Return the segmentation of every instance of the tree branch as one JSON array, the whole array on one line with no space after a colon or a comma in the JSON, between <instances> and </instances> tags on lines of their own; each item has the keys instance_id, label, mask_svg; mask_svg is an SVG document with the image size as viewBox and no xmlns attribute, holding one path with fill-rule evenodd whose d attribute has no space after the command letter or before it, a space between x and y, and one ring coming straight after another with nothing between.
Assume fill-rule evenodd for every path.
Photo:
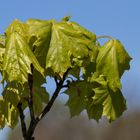
<instances>
[{"instance_id":1,"label":"tree branch","mask_svg":"<svg viewBox=\"0 0 140 140\"><path fill-rule=\"evenodd\" d=\"M105 38L114 39L114 38L110 36L106 36L105 35L101 36L97 36L96 39Z\"/></svg>"},{"instance_id":2,"label":"tree branch","mask_svg":"<svg viewBox=\"0 0 140 140\"><path fill-rule=\"evenodd\" d=\"M22 129L22 134L24 139L28 138L27 137L27 132L26 125L24 120L25 118L22 108L22 103L20 101L17 106L20 118L21 125Z\"/></svg>"},{"instance_id":3,"label":"tree branch","mask_svg":"<svg viewBox=\"0 0 140 140\"><path fill-rule=\"evenodd\" d=\"M33 66L31 63L31 70L32 74L28 74L28 81L29 91L28 102L30 113L31 120L34 121L35 119L34 111L33 106Z\"/></svg>"},{"instance_id":4,"label":"tree branch","mask_svg":"<svg viewBox=\"0 0 140 140\"><path fill-rule=\"evenodd\" d=\"M39 116L38 119L41 120L50 110L52 106L58 95L60 91L63 87L63 84L70 69L71 68L67 69L67 70L64 74L62 79L58 82L56 79L56 78L55 76L56 86L57 86L55 92L54 92L52 97L48 103L47 105Z\"/></svg>"},{"instance_id":5,"label":"tree branch","mask_svg":"<svg viewBox=\"0 0 140 140\"><path fill-rule=\"evenodd\" d=\"M31 120L30 123L27 134L27 138L30 140L34 140L34 136L33 138L32 136L34 132L35 127L34 129L35 126L37 126L33 124L35 124L35 116L33 106L33 68L34 70L32 63L31 65L31 70L32 74L28 74L28 80L29 92L28 101L28 105L29 107Z\"/></svg>"},{"instance_id":6,"label":"tree branch","mask_svg":"<svg viewBox=\"0 0 140 140\"><path fill-rule=\"evenodd\" d=\"M28 137L31 137L33 134L36 127L36 126L41 119L49 112L52 106L58 95L60 91L63 87L63 84L70 69L68 69L64 74L62 79L58 82L56 78L55 77L56 85L56 89L53 94L50 100L47 105L39 116L33 121L31 119L31 121L28 131L28 135L27 133ZM32 139L34 139L33 136Z\"/></svg>"},{"instance_id":7,"label":"tree branch","mask_svg":"<svg viewBox=\"0 0 140 140\"><path fill-rule=\"evenodd\" d=\"M63 84L70 69L70 67L64 74L62 79L58 82L56 76L55 79L56 85L56 89L53 94L53 95L47 105L42 112L37 118L32 118L31 116L31 120L30 125L28 129L27 137L32 140L34 140L34 137L32 137L33 134L36 127L36 126L41 119L49 112L51 108L59 93L62 88L64 87ZM29 106L31 115L33 115L31 111L31 109ZM29 84L30 90L31 88L30 81ZM30 92L31 98L32 96L32 92L31 94ZM29 91L31 92L31 90Z\"/></svg>"},{"instance_id":8,"label":"tree branch","mask_svg":"<svg viewBox=\"0 0 140 140\"><path fill-rule=\"evenodd\" d=\"M51 99L48 103L47 105L42 112L39 117L39 120L41 120L45 115L46 114L49 112L52 106L60 91L62 87L62 82L59 82L55 91Z\"/></svg>"}]
</instances>

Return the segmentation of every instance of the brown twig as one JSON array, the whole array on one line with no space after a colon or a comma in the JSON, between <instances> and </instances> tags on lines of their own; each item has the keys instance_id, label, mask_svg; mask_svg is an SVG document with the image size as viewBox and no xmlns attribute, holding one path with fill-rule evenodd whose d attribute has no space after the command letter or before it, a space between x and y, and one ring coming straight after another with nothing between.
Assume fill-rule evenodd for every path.
<instances>
[{"instance_id":1,"label":"brown twig","mask_svg":"<svg viewBox=\"0 0 140 140\"><path fill-rule=\"evenodd\" d=\"M31 70L32 74L28 74L28 82L29 90L28 103L29 108L30 112L31 120L34 121L35 119L34 111L33 106L33 66L31 63Z\"/></svg>"},{"instance_id":2,"label":"brown twig","mask_svg":"<svg viewBox=\"0 0 140 140\"><path fill-rule=\"evenodd\" d=\"M50 100L40 115L33 121L31 119L31 121L28 131L28 135L27 133L28 137L31 137L33 134L36 127L36 126L39 122L50 110L53 105L53 104L57 97L60 91L63 87L64 82L68 73L70 69L68 69L64 74L62 79L59 81L58 82L56 78L55 77L56 84L56 88Z\"/></svg>"},{"instance_id":3,"label":"brown twig","mask_svg":"<svg viewBox=\"0 0 140 140\"><path fill-rule=\"evenodd\" d=\"M54 81L57 81L56 84L56 88L55 92L54 92L52 97L48 103L47 105L39 116L38 119L41 120L45 115L46 114L49 112L52 106L60 91L63 87L63 84L70 69L68 69L64 74L62 79L58 82L57 80Z\"/></svg>"},{"instance_id":4,"label":"brown twig","mask_svg":"<svg viewBox=\"0 0 140 140\"><path fill-rule=\"evenodd\" d=\"M33 128L35 121L35 116L33 106L33 68L34 70L32 63L31 66L31 70L32 74L28 74L28 83L29 89L28 104L30 112L30 115L31 119L29 127L27 132L27 136L29 140L34 140L34 137L32 137L35 127L33 130L32 126Z\"/></svg>"},{"instance_id":5,"label":"brown twig","mask_svg":"<svg viewBox=\"0 0 140 140\"><path fill-rule=\"evenodd\" d=\"M64 73L63 78L58 81L56 77L55 76L56 88L50 100L39 116L35 118L35 116L33 108L33 75L29 74L28 77L29 92L28 105L29 107L31 120L30 123L28 130L27 131L26 125L24 119L25 118L22 108L22 103L20 102L17 107L19 111L20 119L22 128L22 132L24 140L32 140L36 139L32 136L36 127L39 122L50 110L54 103L54 102L56 99L60 91L64 86L65 88L65 85L63 85L66 79L66 75L67 76L70 69L69 69ZM33 72L33 67L31 64L31 69Z\"/></svg>"},{"instance_id":6,"label":"brown twig","mask_svg":"<svg viewBox=\"0 0 140 140\"><path fill-rule=\"evenodd\" d=\"M27 131L26 127L25 120L24 121L25 117L22 109L22 103L20 101L17 106L19 113L20 119L22 130L22 134L24 139L26 140L27 138Z\"/></svg>"}]
</instances>

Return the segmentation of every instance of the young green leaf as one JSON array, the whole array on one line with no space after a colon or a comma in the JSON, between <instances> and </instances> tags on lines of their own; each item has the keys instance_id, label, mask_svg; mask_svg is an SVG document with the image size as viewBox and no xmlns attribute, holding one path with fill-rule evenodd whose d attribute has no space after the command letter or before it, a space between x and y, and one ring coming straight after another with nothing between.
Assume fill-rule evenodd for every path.
<instances>
[{"instance_id":1,"label":"young green leaf","mask_svg":"<svg viewBox=\"0 0 140 140\"><path fill-rule=\"evenodd\" d=\"M12 104L5 100L1 97L0 98L0 128L6 127L4 126L7 125L12 128L13 128L17 125L18 119L18 112L17 108L12 105Z\"/></svg>"},{"instance_id":2,"label":"young green leaf","mask_svg":"<svg viewBox=\"0 0 140 140\"><path fill-rule=\"evenodd\" d=\"M62 77L64 73L65 73L67 69L75 65L79 66L83 63L84 59L85 58L89 57L89 50L90 52L89 45L93 42L95 42L96 36L90 32L83 28L79 25L72 22L67 22L61 21L63 22L53 22L52 28L52 32L50 44L46 60L46 69L49 68L50 68L54 71L52 72L59 74L60 77Z\"/></svg>"},{"instance_id":3,"label":"young green leaf","mask_svg":"<svg viewBox=\"0 0 140 140\"><path fill-rule=\"evenodd\" d=\"M3 62L5 51L5 49L3 45L1 43L0 46L0 71L2 71L3 67Z\"/></svg>"},{"instance_id":4,"label":"young green leaf","mask_svg":"<svg viewBox=\"0 0 140 140\"><path fill-rule=\"evenodd\" d=\"M6 124L10 127L13 128L17 125L18 121L18 112L17 107L13 106L11 103L4 101L5 115Z\"/></svg>"},{"instance_id":5,"label":"young green leaf","mask_svg":"<svg viewBox=\"0 0 140 140\"><path fill-rule=\"evenodd\" d=\"M28 32L29 28L27 24L20 21L16 19L8 26L8 27L5 32L7 38L9 36L14 32L18 32L18 34L19 34L28 40L29 36Z\"/></svg>"},{"instance_id":6,"label":"young green leaf","mask_svg":"<svg viewBox=\"0 0 140 140\"><path fill-rule=\"evenodd\" d=\"M125 70L128 70L130 66L129 67L129 63L131 59L131 58L125 50L122 44L117 40L109 40L108 42L104 44L102 48L100 50L97 58L96 65L96 71L106 76L107 80L109 83L110 88L114 91L118 91L116 90L121 88L121 86L120 79Z\"/></svg>"},{"instance_id":7,"label":"young green leaf","mask_svg":"<svg viewBox=\"0 0 140 140\"><path fill-rule=\"evenodd\" d=\"M21 92L20 94L21 88L22 87L18 86L19 85L13 82L12 82L8 84L7 84L2 93L4 100L10 103L16 107L17 107L18 104L21 98Z\"/></svg>"},{"instance_id":8,"label":"young green leaf","mask_svg":"<svg viewBox=\"0 0 140 140\"><path fill-rule=\"evenodd\" d=\"M0 35L0 73L2 71L3 63L5 51L5 37L2 35Z\"/></svg>"},{"instance_id":9,"label":"young green leaf","mask_svg":"<svg viewBox=\"0 0 140 140\"><path fill-rule=\"evenodd\" d=\"M43 103L47 104L49 100L49 95L46 91L44 87L34 87L33 96L33 101L34 105L33 103L35 114L38 115L42 112L43 107Z\"/></svg>"},{"instance_id":10,"label":"young green leaf","mask_svg":"<svg viewBox=\"0 0 140 140\"><path fill-rule=\"evenodd\" d=\"M50 43L51 37L52 22L51 20L49 21L45 20L29 19L27 22L27 23L29 27L29 37L30 35L29 42L30 46L34 53L37 58L37 59L41 65L42 66L45 68L46 62L46 57Z\"/></svg>"},{"instance_id":11,"label":"young green leaf","mask_svg":"<svg viewBox=\"0 0 140 140\"><path fill-rule=\"evenodd\" d=\"M93 101L93 99L89 99L91 100L88 100L86 107L87 113L89 119L95 119L98 123L99 119L101 119L103 111L103 105L101 104L95 105Z\"/></svg>"},{"instance_id":12,"label":"young green leaf","mask_svg":"<svg viewBox=\"0 0 140 140\"><path fill-rule=\"evenodd\" d=\"M36 69L37 69L42 75L44 71L43 69L39 64L37 60L34 55L30 49L26 40L26 39L16 32L14 32L10 34L11 35L7 37L6 42L6 48L5 53L4 60L3 64L4 76L6 75L6 77L10 82L13 81L17 81L21 83L23 83L27 82L29 72L31 75L31 67L30 69L31 62L35 68Z\"/></svg>"},{"instance_id":13,"label":"young green leaf","mask_svg":"<svg viewBox=\"0 0 140 140\"><path fill-rule=\"evenodd\" d=\"M0 97L0 129L5 127L5 122L4 111L5 113L4 106L4 101L2 97Z\"/></svg>"},{"instance_id":14,"label":"young green leaf","mask_svg":"<svg viewBox=\"0 0 140 140\"><path fill-rule=\"evenodd\" d=\"M74 82L70 84L70 88L65 91L66 94L69 95L69 99L67 103L65 104L69 107L71 116L74 117L72 116L79 115L85 108L86 110L86 105L88 101L89 96L94 94L91 87L90 83L83 81L78 81Z\"/></svg>"},{"instance_id":15,"label":"young green leaf","mask_svg":"<svg viewBox=\"0 0 140 140\"><path fill-rule=\"evenodd\" d=\"M120 90L115 91L114 93L113 89L112 91L108 85L108 82L106 81L104 76L102 75L98 75L100 76L96 78L93 76L92 80L93 84L99 85L98 86L93 88L93 89L95 93L96 94L92 97L93 99L93 104L97 106L102 105L103 107L103 112L102 116L106 115L109 121L113 121L121 115L122 115L123 111L127 110L126 109L126 103L124 98Z\"/></svg>"}]
</instances>

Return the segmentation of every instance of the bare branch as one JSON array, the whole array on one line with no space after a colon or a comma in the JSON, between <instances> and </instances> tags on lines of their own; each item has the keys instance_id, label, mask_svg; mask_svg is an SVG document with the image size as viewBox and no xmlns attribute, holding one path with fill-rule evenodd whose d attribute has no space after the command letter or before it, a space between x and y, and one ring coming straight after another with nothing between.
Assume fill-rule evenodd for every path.
<instances>
[{"instance_id":1,"label":"bare branch","mask_svg":"<svg viewBox=\"0 0 140 140\"><path fill-rule=\"evenodd\" d=\"M25 118L22 108L22 103L20 101L17 106L20 118L21 125L22 129L22 134L25 140L27 137L27 132L26 125L24 120Z\"/></svg>"},{"instance_id":2,"label":"bare branch","mask_svg":"<svg viewBox=\"0 0 140 140\"><path fill-rule=\"evenodd\" d=\"M29 91L28 102L30 113L31 120L34 121L35 119L35 117L33 107L33 66L31 63L31 70L32 74L28 74L28 79Z\"/></svg>"},{"instance_id":3,"label":"bare branch","mask_svg":"<svg viewBox=\"0 0 140 140\"><path fill-rule=\"evenodd\" d=\"M57 83L57 86L55 92L54 92L52 97L48 103L47 105L39 116L38 119L41 120L50 110L52 106L58 95L60 91L63 87L63 84L70 69L70 67L64 74L62 79ZM57 81L56 78L55 81Z\"/></svg>"},{"instance_id":4,"label":"bare branch","mask_svg":"<svg viewBox=\"0 0 140 140\"><path fill-rule=\"evenodd\" d=\"M34 139L34 137L32 137L33 134L36 127L36 126L41 119L49 112L52 106L58 95L60 91L63 87L63 84L70 69L68 69L64 74L62 79L58 82L57 78L55 76L56 86L57 86L55 91L54 91L53 95L47 105L42 112L37 118L33 119L31 119L30 125L28 129L28 133L27 136L31 138L29 139Z\"/></svg>"}]
</instances>

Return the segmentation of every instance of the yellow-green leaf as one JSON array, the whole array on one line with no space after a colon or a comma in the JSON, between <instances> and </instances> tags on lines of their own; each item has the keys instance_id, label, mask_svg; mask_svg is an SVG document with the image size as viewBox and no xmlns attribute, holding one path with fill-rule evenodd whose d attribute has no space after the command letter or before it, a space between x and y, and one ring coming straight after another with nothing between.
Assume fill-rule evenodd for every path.
<instances>
[{"instance_id":1,"label":"yellow-green leaf","mask_svg":"<svg viewBox=\"0 0 140 140\"><path fill-rule=\"evenodd\" d=\"M2 93L4 100L10 103L16 107L18 104L21 98L20 98L22 93L20 93L21 89L21 86L18 86L18 84L13 82L14 83L10 82L12 83L7 84Z\"/></svg>"},{"instance_id":2,"label":"yellow-green leaf","mask_svg":"<svg viewBox=\"0 0 140 140\"><path fill-rule=\"evenodd\" d=\"M27 43L26 39L16 32L13 32L7 37L6 42L6 47L3 66L4 73L4 77L6 74L6 78L11 82L12 81L17 81L21 83L23 83L27 82L29 72L31 75L31 67L30 69L31 62L35 68L36 69L37 69L42 75L44 70L43 69L39 64L37 60L32 52L29 47Z\"/></svg>"},{"instance_id":3,"label":"yellow-green leaf","mask_svg":"<svg viewBox=\"0 0 140 140\"><path fill-rule=\"evenodd\" d=\"M120 42L121 41L115 40L108 40L110 41L106 42L100 50L97 58L96 65L96 71L106 76L107 80L109 83L110 88L114 91L118 91L116 90L121 88L121 86L120 79L125 70L128 70L130 66L129 67L129 63L131 59L131 58L125 50L123 46Z\"/></svg>"},{"instance_id":4,"label":"yellow-green leaf","mask_svg":"<svg viewBox=\"0 0 140 140\"><path fill-rule=\"evenodd\" d=\"M17 125L18 119L18 111L16 107L15 107L9 102L5 100L1 97L0 98L0 128L6 127L4 126L7 125L12 128L13 128Z\"/></svg>"},{"instance_id":5,"label":"yellow-green leaf","mask_svg":"<svg viewBox=\"0 0 140 140\"><path fill-rule=\"evenodd\" d=\"M28 25L27 24L22 22L17 19L15 19L8 27L5 32L6 33L6 37L10 36L10 34L12 34L14 32L18 32L18 34L19 34L28 40L28 35L29 37L28 32Z\"/></svg>"},{"instance_id":6,"label":"yellow-green leaf","mask_svg":"<svg viewBox=\"0 0 140 140\"><path fill-rule=\"evenodd\" d=\"M65 91L65 92L69 97L68 101L67 101L66 105L69 107L71 116L79 115L85 108L86 110L86 106L89 99L90 95L93 95L93 90L92 92L91 84L83 81L84 82L80 81L79 82L77 81L75 82L74 82L70 84L70 88Z\"/></svg>"},{"instance_id":7,"label":"yellow-green leaf","mask_svg":"<svg viewBox=\"0 0 140 140\"><path fill-rule=\"evenodd\" d=\"M33 103L34 110L36 115L39 115L42 111L43 107L43 103L47 104L49 99L49 95L46 91L44 87L34 87L33 94L33 101L34 105Z\"/></svg>"},{"instance_id":8,"label":"yellow-green leaf","mask_svg":"<svg viewBox=\"0 0 140 140\"><path fill-rule=\"evenodd\" d=\"M33 19L29 19L27 22L27 23L29 27L29 37L30 35L29 43L31 48L34 52L34 53L38 60L41 65L41 66L45 67L46 63L45 64L46 60L46 57L50 42L51 38L51 31L52 25L51 21L43 20Z\"/></svg>"},{"instance_id":9,"label":"yellow-green leaf","mask_svg":"<svg viewBox=\"0 0 140 140\"><path fill-rule=\"evenodd\" d=\"M5 122L4 109L4 102L2 97L0 97L0 129L5 127Z\"/></svg>"},{"instance_id":10,"label":"yellow-green leaf","mask_svg":"<svg viewBox=\"0 0 140 140\"><path fill-rule=\"evenodd\" d=\"M108 85L108 82L104 79L106 79L103 75L99 75L99 77L95 77L93 76L94 78L92 80L93 84L96 85L93 89L95 93L96 94L92 97L93 101L93 104L97 106L102 105L103 107L103 111L102 116L107 116L107 117L109 121L113 121L117 119L126 109L126 103L124 98L120 90L115 91L115 92L111 89L110 88Z\"/></svg>"},{"instance_id":11,"label":"yellow-green leaf","mask_svg":"<svg viewBox=\"0 0 140 140\"><path fill-rule=\"evenodd\" d=\"M92 33L83 28L79 25L75 23L71 22L61 21L63 22L53 22L52 29L51 39L49 48L46 60L46 69L49 68L51 68L55 74L56 73L60 75L58 76L63 76L67 69L75 65L81 66L85 58L89 58L89 53L90 49L89 47L92 42L95 42L96 38L95 34Z\"/></svg>"}]
</instances>

